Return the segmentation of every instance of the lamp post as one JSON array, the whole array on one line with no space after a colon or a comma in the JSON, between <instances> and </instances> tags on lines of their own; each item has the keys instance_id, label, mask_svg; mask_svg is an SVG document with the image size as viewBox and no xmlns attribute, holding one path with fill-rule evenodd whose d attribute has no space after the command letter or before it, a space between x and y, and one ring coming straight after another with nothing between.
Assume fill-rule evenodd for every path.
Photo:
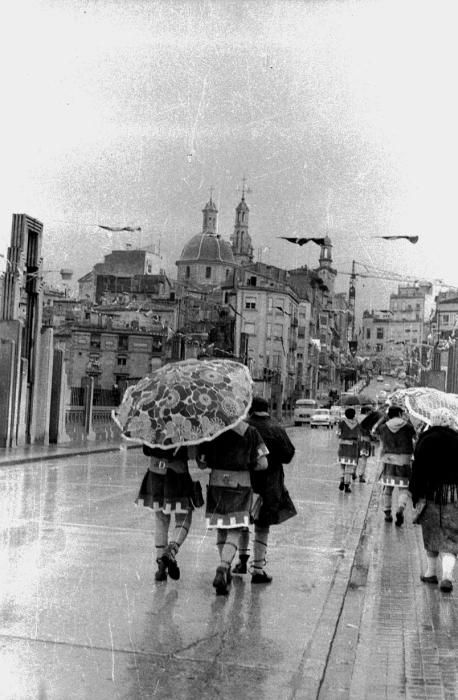
<instances>
[{"instance_id":1,"label":"lamp post","mask_svg":"<svg viewBox=\"0 0 458 700\"><path fill-rule=\"evenodd\" d=\"M85 388L84 399L84 432L87 440L96 440L96 435L93 429L93 402L95 378L100 376L102 372L99 361L95 359L93 360L89 360L86 366Z\"/></svg>"}]
</instances>

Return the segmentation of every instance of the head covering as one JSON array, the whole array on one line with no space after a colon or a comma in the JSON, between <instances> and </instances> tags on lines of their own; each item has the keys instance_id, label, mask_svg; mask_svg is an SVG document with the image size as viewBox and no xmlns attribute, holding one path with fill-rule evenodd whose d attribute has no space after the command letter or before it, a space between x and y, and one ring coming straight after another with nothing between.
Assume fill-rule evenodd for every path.
<instances>
[{"instance_id":1,"label":"head covering","mask_svg":"<svg viewBox=\"0 0 458 700\"><path fill-rule=\"evenodd\" d=\"M268 409L269 409L267 400L260 396L253 396L252 403L249 412L250 414L255 413L268 413Z\"/></svg>"},{"instance_id":2,"label":"head covering","mask_svg":"<svg viewBox=\"0 0 458 700\"><path fill-rule=\"evenodd\" d=\"M352 407L345 409L345 417L351 420L352 419L354 418L356 413L354 408L350 408Z\"/></svg>"},{"instance_id":3,"label":"head covering","mask_svg":"<svg viewBox=\"0 0 458 700\"><path fill-rule=\"evenodd\" d=\"M430 418L432 426L439 426L448 427L457 430L457 424L454 416L452 412L448 409L444 407L435 409L431 413Z\"/></svg>"},{"instance_id":4,"label":"head covering","mask_svg":"<svg viewBox=\"0 0 458 700\"><path fill-rule=\"evenodd\" d=\"M389 419L401 416L403 412L403 410L401 406L393 405L391 405L388 410L388 419Z\"/></svg>"}]
</instances>

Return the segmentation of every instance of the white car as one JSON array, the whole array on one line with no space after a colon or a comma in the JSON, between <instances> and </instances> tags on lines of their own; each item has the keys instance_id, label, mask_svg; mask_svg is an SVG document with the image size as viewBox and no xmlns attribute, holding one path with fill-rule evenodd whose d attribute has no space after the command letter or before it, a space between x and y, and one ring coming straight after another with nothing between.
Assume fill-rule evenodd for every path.
<instances>
[{"instance_id":1,"label":"white car","mask_svg":"<svg viewBox=\"0 0 458 700\"><path fill-rule=\"evenodd\" d=\"M328 427L326 428L330 429L334 423L334 419L329 409L317 409L315 413L312 414L310 421L311 428L316 428L320 426Z\"/></svg>"},{"instance_id":2,"label":"white car","mask_svg":"<svg viewBox=\"0 0 458 700\"><path fill-rule=\"evenodd\" d=\"M294 425L297 426L301 425L302 423L306 423L310 422L312 414L317 410L318 404L316 400L312 399L300 399L296 401L294 409Z\"/></svg>"}]
</instances>

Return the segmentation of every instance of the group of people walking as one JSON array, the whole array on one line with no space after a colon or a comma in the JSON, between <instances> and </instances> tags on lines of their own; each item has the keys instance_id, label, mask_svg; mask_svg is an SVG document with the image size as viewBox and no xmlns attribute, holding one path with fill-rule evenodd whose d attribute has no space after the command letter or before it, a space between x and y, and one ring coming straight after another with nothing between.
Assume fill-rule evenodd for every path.
<instances>
[{"instance_id":1,"label":"group of people walking","mask_svg":"<svg viewBox=\"0 0 458 700\"><path fill-rule=\"evenodd\" d=\"M410 493L415 511L414 522L421 525L427 564L425 573L421 575L421 581L428 584L439 584L441 591L450 592L453 588L453 573L458 553L458 470L456 462L458 451L458 424L450 410L441 408L431 411L431 426L422 425L423 430L418 433L400 405L390 405L382 415L368 406L361 409L360 421L356 416L355 408L347 408L338 428L339 443L338 454L341 471L339 489L347 493L351 492L351 481L356 479L359 471L359 480L364 482L367 458L372 452L372 440L378 439L380 443L379 459L381 466L380 481L382 485L382 505L385 522L393 523L393 494L397 490L397 501L394 520L396 526L402 527L405 517L405 511ZM443 568L439 573L439 562Z\"/></svg>"},{"instance_id":2,"label":"group of people walking","mask_svg":"<svg viewBox=\"0 0 458 700\"><path fill-rule=\"evenodd\" d=\"M269 528L297 514L285 485L283 465L292 461L295 450L285 430L269 415L267 401L260 397L254 397L248 418L215 438L196 447L167 450L143 446L144 454L150 457L150 465L141 485L137 501L155 512L156 581L164 581L168 576L176 580L181 576L176 557L190 529L195 502L194 483L189 473L188 460L195 458L199 467L210 471L206 503L206 528L216 530L219 561L213 583L217 595L228 594L233 574L244 574L248 572L250 524L254 523L253 557L249 568L252 584L269 584L273 578L265 571ZM169 533L171 514L175 514L175 530L172 537ZM238 562L232 566L238 551Z\"/></svg>"},{"instance_id":3,"label":"group of people walking","mask_svg":"<svg viewBox=\"0 0 458 700\"><path fill-rule=\"evenodd\" d=\"M141 485L137 501L155 512L156 580L180 579L177 555L190 530L193 510L203 504L196 499L195 483L190 476L188 461L194 458L200 468L210 470L206 504L206 528L215 530L219 561L213 582L217 595L228 595L233 575L250 573L252 584L268 584L273 580L266 570L266 555L270 528L294 516L297 512L285 485L283 465L290 463L296 451L283 427L269 415L267 400L256 396L252 402L248 418L215 438L194 448L163 449L143 447L144 454L150 457L150 463ZM450 592L453 588L453 573L458 553L458 470L455 463L458 450L458 426L451 411L443 408L431 412L431 425L418 433L400 406L391 405L383 415L369 407L364 407L358 420L354 408L348 407L338 426L339 445L338 454L341 471L339 490L351 493L351 482L357 479L364 484L367 459L373 452L373 440L380 439L379 461L381 466L382 506L386 522L402 527L410 492L415 512L414 522L421 525L428 567L420 579L427 584L439 584L441 591ZM250 563L250 525L255 525ZM397 501L393 519L393 497L396 489ZM170 532L172 514L175 528Z\"/></svg>"}]
</instances>

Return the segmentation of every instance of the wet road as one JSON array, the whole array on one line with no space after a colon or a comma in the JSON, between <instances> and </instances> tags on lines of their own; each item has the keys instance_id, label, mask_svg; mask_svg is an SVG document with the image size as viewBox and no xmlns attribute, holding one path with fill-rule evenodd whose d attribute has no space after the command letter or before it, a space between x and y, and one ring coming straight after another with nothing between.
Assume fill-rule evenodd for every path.
<instances>
[{"instance_id":1,"label":"wet road","mask_svg":"<svg viewBox=\"0 0 458 700\"><path fill-rule=\"evenodd\" d=\"M278 699L315 697L345 592L370 493L369 485L357 484L352 495L344 495L337 490L336 437L332 431L295 428L289 431L298 451L293 463L287 467L287 485L300 514L271 531L268 569L275 579L270 586L253 586L247 576L234 581L229 598L215 597L212 581L218 560L214 532L205 532L202 508L195 513L192 530L180 553L181 581L154 582L152 514L132 505L147 463L139 450L91 455L5 468L1 471L0 628L0 698L112 699L117 698L267 698ZM195 474L206 482L206 472Z\"/></svg>"}]
</instances>

